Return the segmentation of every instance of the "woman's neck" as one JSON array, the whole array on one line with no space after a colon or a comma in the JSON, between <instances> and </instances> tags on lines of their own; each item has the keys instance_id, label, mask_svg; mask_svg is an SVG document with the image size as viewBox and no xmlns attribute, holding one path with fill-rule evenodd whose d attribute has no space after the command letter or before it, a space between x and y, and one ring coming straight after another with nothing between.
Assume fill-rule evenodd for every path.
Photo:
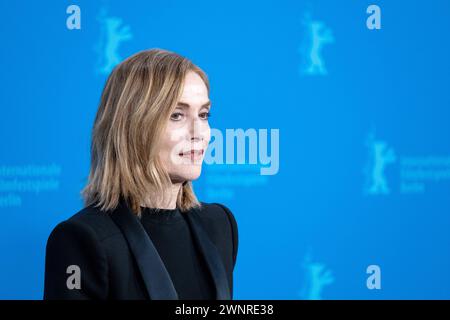
<instances>
[{"instance_id":1,"label":"woman's neck","mask_svg":"<svg viewBox=\"0 0 450 320\"><path fill-rule=\"evenodd\" d=\"M182 183L172 183L171 185L166 192L168 196L166 200L168 201L165 203L149 204L152 202L147 202L147 201L142 205L140 206L147 207L153 207L163 209L174 209L176 208L178 195L182 187Z\"/></svg>"}]
</instances>

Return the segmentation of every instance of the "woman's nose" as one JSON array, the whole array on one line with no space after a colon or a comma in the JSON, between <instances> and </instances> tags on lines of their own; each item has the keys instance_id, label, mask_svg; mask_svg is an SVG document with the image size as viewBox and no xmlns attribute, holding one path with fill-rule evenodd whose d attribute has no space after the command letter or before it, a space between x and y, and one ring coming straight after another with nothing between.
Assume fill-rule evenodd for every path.
<instances>
[{"instance_id":1,"label":"woman's nose","mask_svg":"<svg viewBox=\"0 0 450 320\"><path fill-rule=\"evenodd\" d=\"M202 141L206 139L206 137L209 127L209 125L200 119L195 119L191 121L190 136L191 134L191 141Z\"/></svg>"}]
</instances>

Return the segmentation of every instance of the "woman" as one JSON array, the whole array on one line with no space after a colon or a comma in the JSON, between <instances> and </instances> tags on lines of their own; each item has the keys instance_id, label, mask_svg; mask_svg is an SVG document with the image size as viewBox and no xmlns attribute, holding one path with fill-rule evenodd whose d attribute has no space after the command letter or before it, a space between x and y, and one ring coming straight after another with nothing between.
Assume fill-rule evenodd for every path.
<instances>
[{"instance_id":1,"label":"woman","mask_svg":"<svg viewBox=\"0 0 450 320\"><path fill-rule=\"evenodd\" d=\"M236 221L229 209L222 205L199 202L194 193L191 181L199 178L203 158L210 139L208 118L210 114L209 83L205 73L187 59L169 51L155 49L140 52L126 59L113 70L105 85L93 129L91 151L91 167L88 182L82 193L85 201L85 208L54 228L47 242L44 299L233 299L233 270L236 262L238 243L238 233Z\"/></svg>"}]
</instances>

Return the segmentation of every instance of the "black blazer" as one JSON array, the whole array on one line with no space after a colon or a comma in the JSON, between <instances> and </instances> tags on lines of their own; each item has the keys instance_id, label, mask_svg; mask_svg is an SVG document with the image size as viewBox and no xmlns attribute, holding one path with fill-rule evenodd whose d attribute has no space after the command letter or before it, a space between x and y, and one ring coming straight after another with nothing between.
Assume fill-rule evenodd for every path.
<instances>
[{"instance_id":1,"label":"black blazer","mask_svg":"<svg viewBox=\"0 0 450 320\"><path fill-rule=\"evenodd\" d=\"M57 225L49 236L46 249L44 299L162 299L167 300L178 299L177 293L167 270L150 238L137 218L123 200L117 208L107 213L93 206L86 207L67 220ZM191 210L183 214L193 234L194 242L204 258L216 290L216 299L224 300L233 299L233 274L238 248L238 232L235 218L228 208L219 204L202 203L202 208ZM66 284L73 271L67 270L70 265L79 266L81 273L81 288L69 289Z\"/></svg>"}]
</instances>

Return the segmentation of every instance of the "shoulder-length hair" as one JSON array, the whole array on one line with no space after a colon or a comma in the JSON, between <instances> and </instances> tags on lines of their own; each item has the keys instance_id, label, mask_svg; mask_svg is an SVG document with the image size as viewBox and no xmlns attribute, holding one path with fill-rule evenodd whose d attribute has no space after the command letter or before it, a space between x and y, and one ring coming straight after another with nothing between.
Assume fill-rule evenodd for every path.
<instances>
[{"instance_id":1,"label":"shoulder-length hair","mask_svg":"<svg viewBox=\"0 0 450 320\"><path fill-rule=\"evenodd\" d=\"M209 92L209 82L206 74L189 60L175 53L159 49L153 49L138 52L117 65L108 77L102 93L92 132L90 173L87 184L81 192L86 206L94 205L102 210L115 210L122 198L137 216L141 216L141 206L144 202L155 207L160 203L166 203L167 191L171 181L158 156L160 138L166 129L166 125L182 93L185 76L190 71L196 72L203 80ZM187 181L182 186L177 198L177 207L183 211L200 206L191 182Z\"/></svg>"}]
</instances>

